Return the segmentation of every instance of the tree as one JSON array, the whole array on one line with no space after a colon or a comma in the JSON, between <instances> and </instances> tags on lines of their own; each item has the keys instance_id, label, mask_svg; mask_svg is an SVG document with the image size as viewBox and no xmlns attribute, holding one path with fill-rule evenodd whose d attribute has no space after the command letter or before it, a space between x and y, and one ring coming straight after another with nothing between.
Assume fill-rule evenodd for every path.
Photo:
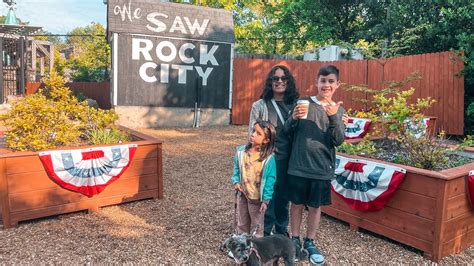
<instances>
[{"instance_id":1,"label":"tree","mask_svg":"<svg viewBox=\"0 0 474 266\"><path fill-rule=\"evenodd\" d=\"M34 39L39 40L48 41L52 43L55 47L60 46L64 46L65 44L65 43L64 39L59 36L53 34L49 32L42 29L40 29L40 30L34 33Z\"/></svg>"},{"instance_id":2,"label":"tree","mask_svg":"<svg viewBox=\"0 0 474 266\"><path fill-rule=\"evenodd\" d=\"M393 40L389 48L389 55L394 56L427 53L451 50L459 52L462 51L464 55L460 58L464 59L465 67L463 73L465 81L465 101L467 110L465 120L465 125L466 131L471 132L474 130L474 60L474 22L472 18L474 17L474 2L466 0L461 0L457 1L453 0L446 1L440 0L433 1L429 3L422 1L415 5L408 5L403 3L407 1L398 0L393 2L391 6L393 25Z\"/></svg>"},{"instance_id":3,"label":"tree","mask_svg":"<svg viewBox=\"0 0 474 266\"><path fill-rule=\"evenodd\" d=\"M110 64L110 47L105 37L105 27L99 23L92 23L85 27L79 27L74 29L68 33L69 37L67 37L66 42L68 45L74 47L73 59L68 63L67 67L73 71L72 76L75 81L99 81L106 80L108 75L108 71Z\"/></svg>"},{"instance_id":4,"label":"tree","mask_svg":"<svg viewBox=\"0 0 474 266\"><path fill-rule=\"evenodd\" d=\"M170 2L181 3L187 3L195 5L204 6L215 8L221 8L229 10L233 9L235 5L236 0L175 0Z\"/></svg>"}]
</instances>

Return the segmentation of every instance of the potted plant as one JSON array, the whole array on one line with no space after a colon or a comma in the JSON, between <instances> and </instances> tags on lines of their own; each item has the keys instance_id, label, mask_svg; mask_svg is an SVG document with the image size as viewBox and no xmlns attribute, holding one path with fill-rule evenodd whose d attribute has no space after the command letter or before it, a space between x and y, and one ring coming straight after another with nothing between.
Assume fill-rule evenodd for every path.
<instances>
[{"instance_id":1,"label":"potted plant","mask_svg":"<svg viewBox=\"0 0 474 266\"><path fill-rule=\"evenodd\" d=\"M148 198L163 198L162 161L162 143L154 138L126 128L114 126L118 116L113 112L93 108L75 98L69 89L65 87L62 78L53 73L45 80L46 88L36 94L27 96L13 105L11 110L1 117L7 129L5 140L7 145L0 155L0 207L4 228L15 226L20 221L81 210L97 210L99 207ZM70 164L69 157L73 159L81 164ZM58 163L62 165L62 173L59 169ZM72 182L74 177L80 184ZM85 179L91 180L82 184ZM111 150L111 158L107 157Z\"/></svg>"},{"instance_id":2,"label":"potted plant","mask_svg":"<svg viewBox=\"0 0 474 266\"><path fill-rule=\"evenodd\" d=\"M412 88L401 92L401 88L405 86L412 81L421 79L420 73L414 72L405 79L398 82L387 82L386 87L380 90L370 88L366 85L354 85L343 88L348 91L359 92L366 94L364 98L356 98L355 101L363 103L366 107L362 110L356 110L348 109L348 115L357 118L363 118L371 121L371 125L368 132L372 137L388 138L391 133L396 130L404 130L396 126L405 128L410 127L431 133L435 133L436 117L423 115L423 111L433 104L436 101L428 97L427 99L420 98L414 103L410 104L409 99L416 90Z\"/></svg>"},{"instance_id":3,"label":"potted plant","mask_svg":"<svg viewBox=\"0 0 474 266\"><path fill-rule=\"evenodd\" d=\"M367 199L366 203L375 200L378 205L370 206L363 211L349 204L350 200L344 198L334 188L332 192L333 204L322 208L323 212L329 215L348 222L352 229L363 228L416 248L422 250L425 256L438 262L442 257L462 251L474 243L474 213L470 208L466 190L465 178L474 167L474 163L459 157L455 158L454 152L448 148L433 134L419 135L416 128L410 127L409 123L419 123L423 117L422 112L434 102L430 99L417 99L416 103L410 105L407 100L413 93L413 89L399 91L389 96L384 92L374 95L375 104L370 115L379 114L382 140L375 142L369 137L359 140L357 144L345 143L338 149L339 161L344 160L354 163L364 169L371 165L381 166L393 170L393 173L404 173L404 178L398 179L398 188L394 189L391 183L387 185L389 193L381 192L384 202L383 209L379 199ZM338 179L350 185L356 184L365 189L379 180L365 176L365 183L352 180L347 181L352 177L336 172L335 183ZM397 155L396 150L401 148L404 152ZM385 156L379 157L375 156L376 152Z\"/></svg>"}]
</instances>

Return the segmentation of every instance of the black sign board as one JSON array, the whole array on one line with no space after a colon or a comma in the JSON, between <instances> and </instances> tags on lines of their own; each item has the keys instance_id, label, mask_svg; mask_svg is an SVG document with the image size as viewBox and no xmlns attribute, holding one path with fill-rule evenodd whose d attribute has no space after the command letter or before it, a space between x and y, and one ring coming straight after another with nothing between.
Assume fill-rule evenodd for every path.
<instances>
[{"instance_id":1,"label":"black sign board","mask_svg":"<svg viewBox=\"0 0 474 266\"><path fill-rule=\"evenodd\" d=\"M149 37L133 35L120 35L118 43L118 59L119 63L117 73L119 82L118 105L180 107L193 107L196 97L196 88L202 85L202 107L227 108L229 99L229 76L231 44L171 39L156 37Z\"/></svg>"},{"instance_id":2,"label":"black sign board","mask_svg":"<svg viewBox=\"0 0 474 266\"><path fill-rule=\"evenodd\" d=\"M201 107L208 108L229 108L230 77L232 44L234 40L232 15L229 11L184 4L166 3L154 0L108 0L108 34L113 43L112 48L113 58L114 92L117 105L141 106L184 107L193 107L197 97L196 92L201 91Z\"/></svg>"}]
</instances>

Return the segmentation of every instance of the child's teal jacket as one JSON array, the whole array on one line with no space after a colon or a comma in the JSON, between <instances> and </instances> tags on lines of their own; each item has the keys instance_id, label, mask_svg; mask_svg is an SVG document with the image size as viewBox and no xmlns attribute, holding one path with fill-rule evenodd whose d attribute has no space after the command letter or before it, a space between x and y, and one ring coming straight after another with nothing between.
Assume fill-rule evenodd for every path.
<instances>
[{"instance_id":1,"label":"child's teal jacket","mask_svg":"<svg viewBox=\"0 0 474 266\"><path fill-rule=\"evenodd\" d=\"M263 168L261 181L260 192L260 201L267 203L272 199L273 192L274 188L274 184L276 180L276 165L274 155L273 153L265 159L262 163L262 168ZM236 153L234 157L234 166L233 175L231 178L232 184L234 185L241 182L241 170L243 166L243 158L245 151L245 145L241 145L236 147Z\"/></svg>"}]
</instances>

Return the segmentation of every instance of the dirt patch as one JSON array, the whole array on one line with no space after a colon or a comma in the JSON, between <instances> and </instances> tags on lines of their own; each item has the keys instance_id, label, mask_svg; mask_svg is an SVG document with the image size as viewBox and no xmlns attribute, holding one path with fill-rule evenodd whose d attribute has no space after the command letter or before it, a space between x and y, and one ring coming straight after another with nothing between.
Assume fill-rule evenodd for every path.
<instances>
[{"instance_id":1,"label":"dirt patch","mask_svg":"<svg viewBox=\"0 0 474 266\"><path fill-rule=\"evenodd\" d=\"M236 145L245 143L247 131L245 126L214 127L216 128L140 130L164 140L164 200L147 200L105 208L93 214L82 212L20 223L19 227L7 230L0 230L0 262L9 264L66 263L108 263L197 264L231 264L227 257L219 251L219 244L232 233L233 199L230 178L232 170L232 158ZM396 263L409 264L430 263L416 250L371 233L350 231L347 224L324 215L316 243L326 255L328 264L355 263ZM474 259L474 246L461 253L445 258L442 264L471 263Z\"/></svg>"}]
</instances>

